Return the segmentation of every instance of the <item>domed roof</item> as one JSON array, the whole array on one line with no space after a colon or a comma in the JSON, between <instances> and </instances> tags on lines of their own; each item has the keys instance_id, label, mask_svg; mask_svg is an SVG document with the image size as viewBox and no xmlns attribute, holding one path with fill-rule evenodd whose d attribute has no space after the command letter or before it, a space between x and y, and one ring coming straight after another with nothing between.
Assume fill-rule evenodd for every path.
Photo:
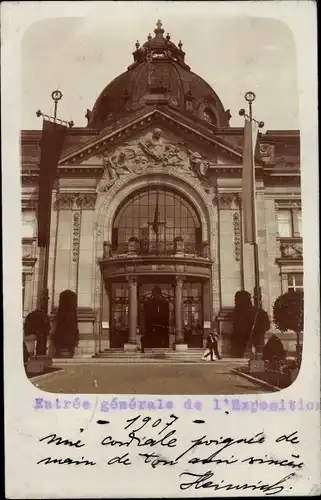
<instances>
[{"instance_id":1,"label":"domed roof","mask_svg":"<svg viewBox=\"0 0 321 500\"><path fill-rule=\"evenodd\" d=\"M214 90L200 77L192 72L185 62L185 53L182 49L182 41L176 45L172 42L169 33L164 38L164 31L161 21L157 21L154 37L149 34L145 43L141 47L137 40L136 49L133 53L134 62L130 65L126 71L109 83L98 98L92 111L87 113L88 126L100 129L121 115L151 104L165 104L173 106L184 112L198 117L214 126L223 127L229 126L230 115L229 110L225 111L221 102Z\"/></svg>"}]
</instances>

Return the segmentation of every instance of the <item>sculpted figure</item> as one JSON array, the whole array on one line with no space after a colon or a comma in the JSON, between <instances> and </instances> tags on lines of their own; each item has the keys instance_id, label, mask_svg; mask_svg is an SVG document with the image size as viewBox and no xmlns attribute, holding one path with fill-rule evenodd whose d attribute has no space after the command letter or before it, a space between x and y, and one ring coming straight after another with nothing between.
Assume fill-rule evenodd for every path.
<instances>
[{"instance_id":1,"label":"sculpted figure","mask_svg":"<svg viewBox=\"0 0 321 500\"><path fill-rule=\"evenodd\" d=\"M291 244L293 245L283 243L282 245L281 243L281 253L283 257L298 257L298 258L302 257L302 245L298 244Z\"/></svg>"},{"instance_id":2,"label":"sculpted figure","mask_svg":"<svg viewBox=\"0 0 321 500\"><path fill-rule=\"evenodd\" d=\"M166 147L166 141L162 137L162 132L160 129L156 128L152 133L151 137L148 138L144 141L140 141L139 143L145 154L151 157L154 161L158 162L162 161L163 157Z\"/></svg>"},{"instance_id":3,"label":"sculpted figure","mask_svg":"<svg viewBox=\"0 0 321 500\"><path fill-rule=\"evenodd\" d=\"M144 140L140 141L140 145L145 155L156 163L160 164L164 167L171 166L180 167L185 159L180 155L180 151L178 147L170 143L162 137L162 132L158 127L152 132L151 136Z\"/></svg>"},{"instance_id":4,"label":"sculpted figure","mask_svg":"<svg viewBox=\"0 0 321 500\"><path fill-rule=\"evenodd\" d=\"M169 165L175 167L184 167L184 158L181 156L179 148L173 145L168 143L166 147L166 148L164 156L164 164Z\"/></svg>"},{"instance_id":5,"label":"sculpted figure","mask_svg":"<svg viewBox=\"0 0 321 500\"><path fill-rule=\"evenodd\" d=\"M192 152L191 149L188 153L189 155L189 159L191 168L198 177L200 180L204 180L206 177L206 173L208 169L209 165L209 163L203 159L199 152Z\"/></svg>"},{"instance_id":6,"label":"sculpted figure","mask_svg":"<svg viewBox=\"0 0 321 500\"><path fill-rule=\"evenodd\" d=\"M106 152L102 155L103 160L104 170L101 181L101 188L103 191L107 191L116 181L119 177L114 161L115 158L113 157L108 156Z\"/></svg>"}]
</instances>

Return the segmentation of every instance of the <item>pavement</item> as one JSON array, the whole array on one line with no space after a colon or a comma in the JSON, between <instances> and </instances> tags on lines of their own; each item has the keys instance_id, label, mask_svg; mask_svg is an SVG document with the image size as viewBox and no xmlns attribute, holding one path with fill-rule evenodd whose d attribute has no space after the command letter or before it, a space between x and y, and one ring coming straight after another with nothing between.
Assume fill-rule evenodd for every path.
<instances>
[{"instance_id":1,"label":"pavement","mask_svg":"<svg viewBox=\"0 0 321 500\"><path fill-rule=\"evenodd\" d=\"M83 364L65 365L61 370L34 378L30 380L35 386L44 391L56 393L83 394L149 394L184 395L255 394L270 391L249 380L243 378L231 370L241 365L236 361L219 360L213 363L209 362L189 363L164 363L155 361L147 364L109 363L98 363L94 361Z\"/></svg>"}]
</instances>

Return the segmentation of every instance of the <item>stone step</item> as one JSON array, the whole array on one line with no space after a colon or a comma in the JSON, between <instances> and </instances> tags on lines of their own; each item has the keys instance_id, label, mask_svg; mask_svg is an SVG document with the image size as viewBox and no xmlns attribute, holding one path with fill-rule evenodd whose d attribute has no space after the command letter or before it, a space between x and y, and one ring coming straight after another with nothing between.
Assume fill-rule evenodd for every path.
<instances>
[{"instance_id":1,"label":"stone step","mask_svg":"<svg viewBox=\"0 0 321 500\"><path fill-rule=\"evenodd\" d=\"M181 357L173 358L165 357L163 358L139 356L134 357L130 355L125 356L99 357L90 357L76 356L73 358L53 358L53 367L60 367L77 365L88 364L122 364L127 363L154 364L203 364L210 363L201 360L201 357L193 358L187 357L183 358ZM248 361L247 359L225 358L215 362L220 364L229 363L246 365Z\"/></svg>"}]
</instances>

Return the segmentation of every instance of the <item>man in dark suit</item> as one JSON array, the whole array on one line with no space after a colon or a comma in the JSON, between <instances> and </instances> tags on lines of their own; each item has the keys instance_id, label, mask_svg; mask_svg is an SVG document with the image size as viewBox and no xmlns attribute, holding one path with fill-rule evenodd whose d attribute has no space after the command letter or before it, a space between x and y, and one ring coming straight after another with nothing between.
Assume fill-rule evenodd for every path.
<instances>
[{"instance_id":1,"label":"man in dark suit","mask_svg":"<svg viewBox=\"0 0 321 500\"><path fill-rule=\"evenodd\" d=\"M220 356L218 350L217 334L211 331L208 336L207 341L207 348L202 358L204 361L209 355L211 359L211 361L214 361L222 358ZM214 358L215 355L215 360Z\"/></svg>"}]
</instances>

